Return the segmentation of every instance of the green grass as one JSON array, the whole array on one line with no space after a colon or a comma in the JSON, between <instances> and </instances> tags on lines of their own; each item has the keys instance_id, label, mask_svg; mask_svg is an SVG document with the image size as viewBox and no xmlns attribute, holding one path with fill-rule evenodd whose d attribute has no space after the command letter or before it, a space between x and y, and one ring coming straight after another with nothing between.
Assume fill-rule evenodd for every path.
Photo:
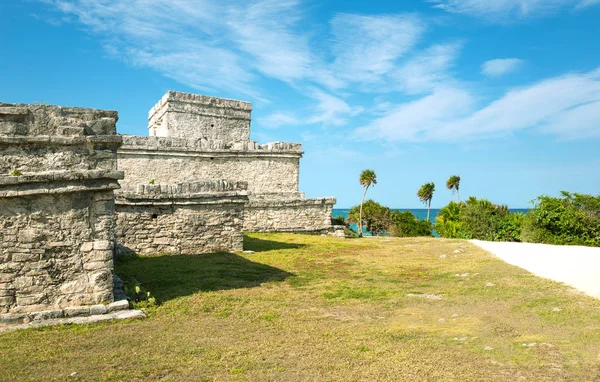
<instances>
[{"instance_id":1,"label":"green grass","mask_svg":"<svg viewBox=\"0 0 600 382\"><path fill-rule=\"evenodd\" d=\"M161 303L157 308L149 308L146 320L34 329L0 334L0 381L50 380L157 380L170 381L255 380L328 380L353 381L376 380L437 380L490 381L523 380L600 380L600 302L558 283L541 279L497 259L465 241L422 238L344 239L288 234L248 234L244 247L256 251L252 254L230 253L189 256L129 257L116 262L116 271L127 283L138 282ZM455 256L454 249L465 251Z\"/></svg>"}]
</instances>

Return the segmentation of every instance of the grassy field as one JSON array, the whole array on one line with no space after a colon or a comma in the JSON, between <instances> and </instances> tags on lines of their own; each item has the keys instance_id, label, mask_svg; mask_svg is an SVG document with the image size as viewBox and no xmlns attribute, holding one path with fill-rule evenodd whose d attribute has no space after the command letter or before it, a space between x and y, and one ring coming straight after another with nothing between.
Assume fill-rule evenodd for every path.
<instances>
[{"instance_id":1,"label":"grassy field","mask_svg":"<svg viewBox=\"0 0 600 382\"><path fill-rule=\"evenodd\" d=\"M0 381L51 380L139 380L186 381L221 380L345 381L406 380L515 381L600 380L600 301L577 293L564 285L541 279L499 260L465 241L421 238L407 239L349 239L283 234L249 234L244 246L255 254L217 254L194 256L160 256L123 259L116 266L118 274L127 281L137 280L161 302L158 308L150 308L146 320L82 326L68 326L12 332L0 335Z\"/></svg>"}]
</instances>

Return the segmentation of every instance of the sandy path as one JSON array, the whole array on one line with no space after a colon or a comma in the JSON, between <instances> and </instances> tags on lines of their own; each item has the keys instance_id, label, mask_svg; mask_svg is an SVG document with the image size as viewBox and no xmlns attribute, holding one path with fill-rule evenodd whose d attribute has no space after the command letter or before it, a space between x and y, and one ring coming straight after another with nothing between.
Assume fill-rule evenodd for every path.
<instances>
[{"instance_id":1,"label":"sandy path","mask_svg":"<svg viewBox=\"0 0 600 382\"><path fill-rule=\"evenodd\" d=\"M559 246L542 244L522 243L492 242L471 240L471 242L488 251L510 264L523 268L532 273L539 276L568 284L593 297L600 298L600 248L576 246Z\"/></svg>"}]
</instances>

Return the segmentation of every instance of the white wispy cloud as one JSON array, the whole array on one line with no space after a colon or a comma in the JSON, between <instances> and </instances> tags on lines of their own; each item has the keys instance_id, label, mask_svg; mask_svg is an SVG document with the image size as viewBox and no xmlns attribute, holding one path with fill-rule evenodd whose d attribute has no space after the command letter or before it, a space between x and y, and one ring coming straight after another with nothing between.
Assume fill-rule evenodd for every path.
<instances>
[{"instance_id":1,"label":"white wispy cloud","mask_svg":"<svg viewBox=\"0 0 600 382\"><path fill-rule=\"evenodd\" d=\"M436 3L434 7L442 9L452 13L466 14L491 21L509 21L515 18L521 18L542 16L554 13L562 9L579 9L588 7L592 5L600 3L600 0L425 0L431 3Z\"/></svg>"},{"instance_id":2,"label":"white wispy cloud","mask_svg":"<svg viewBox=\"0 0 600 382\"><path fill-rule=\"evenodd\" d=\"M356 129L353 135L355 139L365 140L446 141L452 141L470 139L482 139L504 135L527 129L532 129L554 134L566 139L575 139L585 137L600 137L600 116L598 110L600 98L600 69L588 73L572 74L547 79L528 86L510 91L500 98L480 108L475 107L478 98L466 90L453 88L436 90L433 94L414 101L399 105L388 114L363 127Z\"/></svg>"},{"instance_id":3,"label":"white wispy cloud","mask_svg":"<svg viewBox=\"0 0 600 382\"><path fill-rule=\"evenodd\" d=\"M463 44L457 43L446 43L432 46L417 54L405 62L401 64L391 73L390 77L396 85L395 89L410 94L419 94L432 91L437 87L442 85L446 85L453 80L449 72L460 52Z\"/></svg>"},{"instance_id":4,"label":"white wispy cloud","mask_svg":"<svg viewBox=\"0 0 600 382\"><path fill-rule=\"evenodd\" d=\"M321 124L325 126L340 126L345 124L349 117L355 116L363 112L364 108L361 106L350 106L347 102L340 98L318 89L312 89L311 96L313 98L317 101L313 115L307 121L307 123L314 124Z\"/></svg>"},{"instance_id":5,"label":"white wispy cloud","mask_svg":"<svg viewBox=\"0 0 600 382\"><path fill-rule=\"evenodd\" d=\"M486 61L482 66L482 73L489 77L496 77L504 75L513 72L519 68L524 62L522 59L512 58L506 59L497 59Z\"/></svg>"},{"instance_id":6,"label":"white wispy cloud","mask_svg":"<svg viewBox=\"0 0 600 382\"><path fill-rule=\"evenodd\" d=\"M260 117L256 119L257 122L260 126L270 128L278 128L282 126L295 126L300 124L302 122L298 118L289 114L284 113L276 112L263 117Z\"/></svg>"},{"instance_id":7,"label":"white wispy cloud","mask_svg":"<svg viewBox=\"0 0 600 382\"><path fill-rule=\"evenodd\" d=\"M397 60L408 53L420 39L426 27L422 19L415 15L390 15L370 16L347 14L338 14L330 22L333 36L332 53L335 58L332 67L339 77L348 82L377 83L381 81L382 76L394 69Z\"/></svg>"}]
</instances>

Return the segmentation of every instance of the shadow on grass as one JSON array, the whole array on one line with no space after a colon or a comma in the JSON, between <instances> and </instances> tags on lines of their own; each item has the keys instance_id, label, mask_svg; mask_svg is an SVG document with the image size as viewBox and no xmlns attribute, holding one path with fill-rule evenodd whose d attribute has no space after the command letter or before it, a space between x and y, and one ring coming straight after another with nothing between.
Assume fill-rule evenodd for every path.
<instances>
[{"instance_id":1,"label":"shadow on grass","mask_svg":"<svg viewBox=\"0 0 600 382\"><path fill-rule=\"evenodd\" d=\"M295 249L304 247L307 245L303 244L287 243L275 241L261 239L250 237L244 234L244 250L250 250L256 252L261 252L274 250L289 249Z\"/></svg>"},{"instance_id":2,"label":"shadow on grass","mask_svg":"<svg viewBox=\"0 0 600 382\"><path fill-rule=\"evenodd\" d=\"M138 282L161 302L183 296L187 296L199 292L255 287L269 281L282 281L293 274L264 264L253 262L245 258L232 253L215 253L211 254L191 255L179 255L141 256L131 255L121 256L115 264L115 272L122 278L126 285L133 282Z\"/></svg>"}]
</instances>

